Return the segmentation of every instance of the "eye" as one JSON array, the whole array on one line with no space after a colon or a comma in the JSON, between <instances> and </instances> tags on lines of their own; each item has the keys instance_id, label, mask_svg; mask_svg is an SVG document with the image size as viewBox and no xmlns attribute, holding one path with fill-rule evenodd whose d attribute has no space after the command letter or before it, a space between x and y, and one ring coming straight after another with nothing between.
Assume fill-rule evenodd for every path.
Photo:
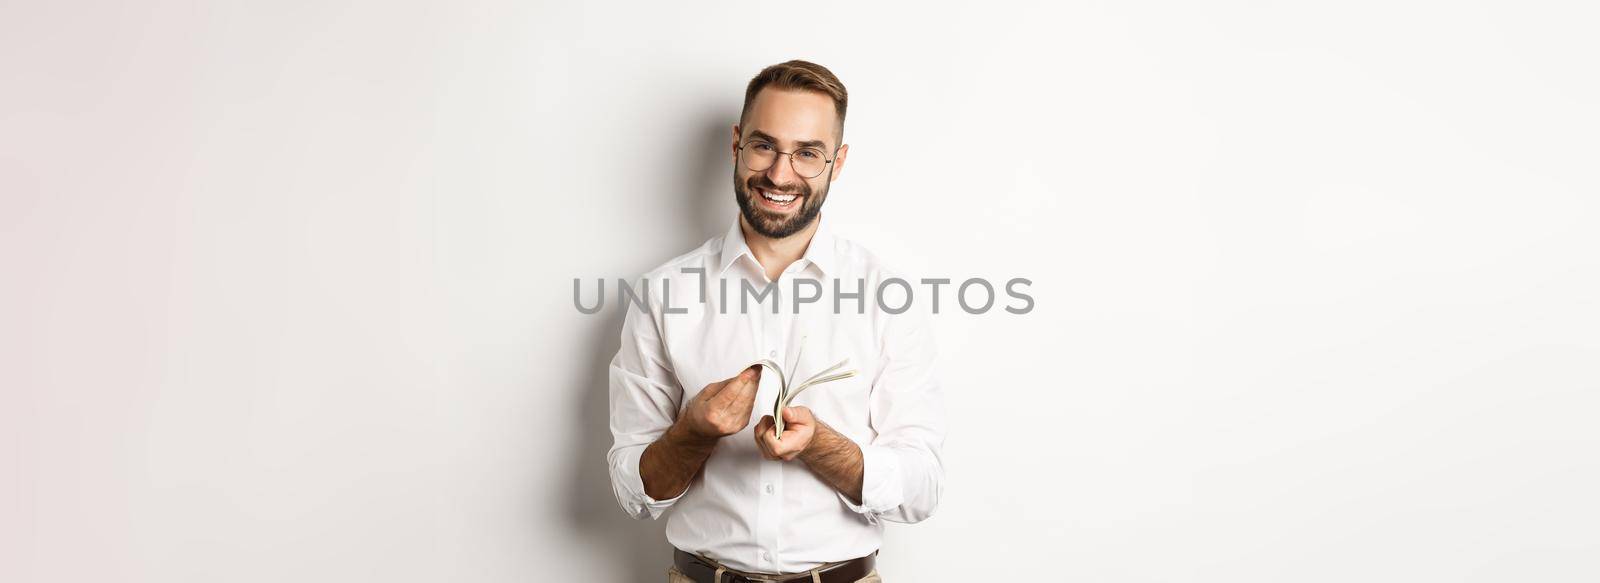
<instances>
[{"instance_id":1,"label":"eye","mask_svg":"<svg viewBox=\"0 0 1600 583\"><path fill-rule=\"evenodd\" d=\"M751 148L763 152L768 152L773 151L773 145L763 142L755 142L749 145Z\"/></svg>"},{"instance_id":2,"label":"eye","mask_svg":"<svg viewBox=\"0 0 1600 583\"><path fill-rule=\"evenodd\" d=\"M810 149L802 149L799 153L799 155L805 158L814 159L821 159L821 154L819 151Z\"/></svg>"}]
</instances>

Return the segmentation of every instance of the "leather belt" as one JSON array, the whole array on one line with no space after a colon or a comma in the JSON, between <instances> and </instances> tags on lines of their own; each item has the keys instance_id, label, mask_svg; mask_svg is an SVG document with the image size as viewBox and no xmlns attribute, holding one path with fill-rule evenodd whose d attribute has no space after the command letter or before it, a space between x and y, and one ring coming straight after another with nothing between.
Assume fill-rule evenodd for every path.
<instances>
[{"instance_id":1,"label":"leather belt","mask_svg":"<svg viewBox=\"0 0 1600 583\"><path fill-rule=\"evenodd\" d=\"M700 556L674 548L674 566L697 583L744 583L767 582L812 582L811 571L793 574L768 574L744 572L727 568ZM816 571L822 583L852 583L867 576L874 568L877 551L869 555L846 561L821 566ZM719 568L723 569L720 581L712 580Z\"/></svg>"}]
</instances>

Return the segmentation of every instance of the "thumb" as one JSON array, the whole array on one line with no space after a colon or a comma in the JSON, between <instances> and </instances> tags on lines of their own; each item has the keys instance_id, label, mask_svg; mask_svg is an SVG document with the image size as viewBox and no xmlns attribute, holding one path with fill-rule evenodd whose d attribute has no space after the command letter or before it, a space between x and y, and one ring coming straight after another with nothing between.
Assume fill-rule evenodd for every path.
<instances>
[{"instance_id":1,"label":"thumb","mask_svg":"<svg viewBox=\"0 0 1600 583\"><path fill-rule=\"evenodd\" d=\"M786 424L795 424L803 422L802 418L803 418L799 407L785 407L782 411L782 415Z\"/></svg>"}]
</instances>

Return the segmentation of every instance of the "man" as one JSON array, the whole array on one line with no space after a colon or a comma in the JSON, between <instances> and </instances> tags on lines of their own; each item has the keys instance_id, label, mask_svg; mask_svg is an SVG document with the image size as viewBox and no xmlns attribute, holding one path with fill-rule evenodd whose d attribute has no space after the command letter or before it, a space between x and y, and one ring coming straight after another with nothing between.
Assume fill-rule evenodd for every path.
<instances>
[{"instance_id":1,"label":"man","mask_svg":"<svg viewBox=\"0 0 1600 583\"><path fill-rule=\"evenodd\" d=\"M619 351L610 365L610 424L615 440L607 459L618 502L635 518L656 518L672 507L665 534L675 549L669 582L771 580L881 582L874 565L885 521L915 523L932 515L943 489L944 398L931 370L936 354L925 319L911 309L892 314L876 296L880 283L895 276L861 246L833 235L820 210L849 153L842 140L848 94L840 81L823 66L793 60L763 69L749 84L730 148L739 216L726 233L646 274L637 286L646 306L629 301ZM777 373L750 365L762 358L785 364L787 376L806 378L847 357L857 375L800 392L780 414L785 425L779 433L771 413L782 383Z\"/></svg>"}]
</instances>

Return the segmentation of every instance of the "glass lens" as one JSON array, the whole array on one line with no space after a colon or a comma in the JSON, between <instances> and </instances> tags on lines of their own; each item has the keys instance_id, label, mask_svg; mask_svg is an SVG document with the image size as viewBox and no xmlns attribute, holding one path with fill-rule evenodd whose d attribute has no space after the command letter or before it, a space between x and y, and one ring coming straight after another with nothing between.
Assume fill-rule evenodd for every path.
<instances>
[{"instance_id":1,"label":"glass lens","mask_svg":"<svg viewBox=\"0 0 1600 583\"><path fill-rule=\"evenodd\" d=\"M813 148L802 148L792 154L792 161L794 169L801 177L813 178L821 174L825 168L826 161L821 151Z\"/></svg>"},{"instance_id":2,"label":"glass lens","mask_svg":"<svg viewBox=\"0 0 1600 583\"><path fill-rule=\"evenodd\" d=\"M750 142L741 150L744 158L746 167L750 170L756 172L763 172L771 167L777 155L776 150L773 146L764 142Z\"/></svg>"}]
</instances>

